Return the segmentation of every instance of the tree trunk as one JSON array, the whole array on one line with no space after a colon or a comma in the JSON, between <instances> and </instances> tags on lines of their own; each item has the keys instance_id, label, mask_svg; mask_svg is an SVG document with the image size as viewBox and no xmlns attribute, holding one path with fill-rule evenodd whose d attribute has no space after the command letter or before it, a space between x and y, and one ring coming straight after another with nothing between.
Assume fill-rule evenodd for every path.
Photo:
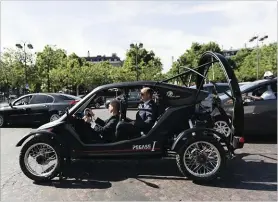
<instances>
[{"instance_id":1,"label":"tree trunk","mask_svg":"<svg viewBox=\"0 0 278 202\"><path fill-rule=\"evenodd\" d=\"M79 96L79 85L76 85L76 95Z\"/></svg>"}]
</instances>

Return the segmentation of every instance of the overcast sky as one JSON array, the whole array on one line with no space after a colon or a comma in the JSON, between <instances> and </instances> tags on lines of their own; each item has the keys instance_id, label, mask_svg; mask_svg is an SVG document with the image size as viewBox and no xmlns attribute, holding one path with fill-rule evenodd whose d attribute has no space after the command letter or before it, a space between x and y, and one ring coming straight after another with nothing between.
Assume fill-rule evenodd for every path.
<instances>
[{"instance_id":1,"label":"overcast sky","mask_svg":"<svg viewBox=\"0 0 278 202\"><path fill-rule=\"evenodd\" d=\"M271 1L229 1L225 2L217 1L141 1L44 1L1 1L1 50L5 47L14 47L14 44L23 41L30 41L34 47L34 51L40 51L47 44L55 45L66 50L69 54L74 52L80 56L87 56L88 49L91 55L110 55L116 52L123 60L131 42L142 42L147 50L151 49L161 58L165 71L169 70L173 55L175 60L194 42L204 43L210 41L215 41L225 49L244 47L245 42L249 46L254 46L247 41L255 35L263 36L267 34L269 38L264 43L277 41L277 1Z\"/></svg>"}]
</instances>

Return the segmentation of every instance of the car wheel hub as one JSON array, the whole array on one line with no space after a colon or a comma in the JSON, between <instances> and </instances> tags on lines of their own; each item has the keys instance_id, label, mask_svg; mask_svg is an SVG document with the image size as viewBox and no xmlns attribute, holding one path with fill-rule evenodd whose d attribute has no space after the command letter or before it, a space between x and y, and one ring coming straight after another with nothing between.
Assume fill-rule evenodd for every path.
<instances>
[{"instance_id":1,"label":"car wheel hub","mask_svg":"<svg viewBox=\"0 0 278 202\"><path fill-rule=\"evenodd\" d=\"M46 158L42 155L38 155L40 156L36 157L36 162L41 165L45 164L46 160Z\"/></svg>"},{"instance_id":2,"label":"car wheel hub","mask_svg":"<svg viewBox=\"0 0 278 202\"><path fill-rule=\"evenodd\" d=\"M197 162L200 164L205 164L207 161L207 156L204 154L200 154L202 155L198 155L197 158Z\"/></svg>"}]
</instances>

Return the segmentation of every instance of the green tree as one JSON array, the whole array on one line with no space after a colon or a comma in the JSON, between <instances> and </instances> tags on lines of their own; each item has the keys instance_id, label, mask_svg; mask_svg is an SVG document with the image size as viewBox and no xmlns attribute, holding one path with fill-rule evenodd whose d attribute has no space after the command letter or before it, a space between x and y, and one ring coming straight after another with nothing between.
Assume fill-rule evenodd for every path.
<instances>
[{"instance_id":1,"label":"green tree","mask_svg":"<svg viewBox=\"0 0 278 202\"><path fill-rule=\"evenodd\" d=\"M170 77L186 71L186 67L185 69L184 66L191 68L197 67L202 54L207 51L218 52L216 53L221 53L221 50L218 44L214 42L210 42L206 44L202 44L195 42L194 42L188 50L186 50L184 54L179 57L178 61L174 62L171 68L167 74ZM208 78L211 80L223 80L224 76L224 75L218 64L214 64L213 66L210 70L208 74ZM182 80L187 83L189 81L190 75L186 76L188 77L184 76ZM192 80L194 80L194 76L192 73ZM179 81L180 82L181 81L177 79L177 81Z\"/></svg>"},{"instance_id":2,"label":"green tree","mask_svg":"<svg viewBox=\"0 0 278 202\"><path fill-rule=\"evenodd\" d=\"M241 81L253 81L257 79L257 78L258 52L256 51L259 51L259 70L258 79L262 79L265 72L266 71L271 71L275 74L277 74L277 41L276 43L272 43L268 45L264 45L264 46L258 49L254 49L249 55L247 55L242 62L238 64L239 66L237 71L236 72L237 78Z\"/></svg>"},{"instance_id":3,"label":"green tree","mask_svg":"<svg viewBox=\"0 0 278 202\"><path fill-rule=\"evenodd\" d=\"M126 59L123 66L123 70L120 70L119 73L123 73L127 76L125 80L136 80L136 58L137 60L138 68L139 80L155 80L158 75L161 74L162 68L162 64L159 58L154 55L156 54L152 51L148 51L144 48L137 49L137 47L133 47L128 50L126 54ZM131 72L134 74L130 74L126 72Z\"/></svg>"},{"instance_id":4,"label":"green tree","mask_svg":"<svg viewBox=\"0 0 278 202\"><path fill-rule=\"evenodd\" d=\"M36 63L37 73L38 71L37 77L35 77L36 86L40 88L40 87L44 87L41 90L50 92L54 90L52 87L58 85L51 81L53 80L52 79L53 73L51 74L50 72L55 69L61 70L65 68L67 63L67 58L66 51L62 49L58 49L55 47L48 45L46 45L43 50L43 51L37 53ZM56 73L58 73L57 70Z\"/></svg>"}]
</instances>

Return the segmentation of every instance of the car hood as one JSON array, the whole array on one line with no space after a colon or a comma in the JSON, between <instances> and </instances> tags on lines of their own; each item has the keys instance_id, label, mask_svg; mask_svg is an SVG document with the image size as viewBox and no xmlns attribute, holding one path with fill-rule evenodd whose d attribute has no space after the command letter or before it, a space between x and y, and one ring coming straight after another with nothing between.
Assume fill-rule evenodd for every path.
<instances>
[{"instance_id":1,"label":"car hood","mask_svg":"<svg viewBox=\"0 0 278 202\"><path fill-rule=\"evenodd\" d=\"M60 125L64 123L64 121L60 121L59 119L57 120L56 120L52 122L47 123L43 125L36 129L39 130L43 130L54 127Z\"/></svg>"}]
</instances>

